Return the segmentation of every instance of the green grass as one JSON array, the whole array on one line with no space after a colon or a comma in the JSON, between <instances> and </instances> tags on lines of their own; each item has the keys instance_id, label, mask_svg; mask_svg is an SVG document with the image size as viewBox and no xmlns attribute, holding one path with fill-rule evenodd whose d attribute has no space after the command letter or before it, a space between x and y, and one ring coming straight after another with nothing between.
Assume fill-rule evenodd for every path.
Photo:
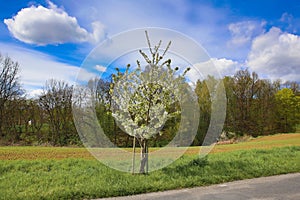
<instances>
[{"instance_id":1,"label":"green grass","mask_svg":"<svg viewBox=\"0 0 300 200\"><path fill-rule=\"evenodd\" d=\"M132 175L127 173L123 173L109 168L95 160L74 158L70 158L59 160L40 159L34 160L0 160L0 199L84 199L127 195L189 187L208 185L236 180L287 173L300 172L300 146L293 147L284 147L268 149L237 150L229 152L210 154L206 157L201 159L194 155L185 155L169 166L163 169L152 172L148 175Z\"/></svg>"}]
</instances>

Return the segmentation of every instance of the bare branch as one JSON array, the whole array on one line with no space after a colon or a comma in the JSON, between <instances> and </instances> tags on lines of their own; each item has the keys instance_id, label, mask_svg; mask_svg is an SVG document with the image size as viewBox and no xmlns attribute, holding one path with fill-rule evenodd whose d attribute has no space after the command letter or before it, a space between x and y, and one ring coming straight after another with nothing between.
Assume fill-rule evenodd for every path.
<instances>
[{"instance_id":1,"label":"bare branch","mask_svg":"<svg viewBox=\"0 0 300 200\"><path fill-rule=\"evenodd\" d=\"M171 41L169 41L169 42L166 49L165 50L162 56L163 58L170 47L171 43Z\"/></svg>"},{"instance_id":2,"label":"bare branch","mask_svg":"<svg viewBox=\"0 0 300 200\"><path fill-rule=\"evenodd\" d=\"M140 53L144 58L147 63L151 64L151 61L147 55L141 50L139 50Z\"/></svg>"},{"instance_id":3,"label":"bare branch","mask_svg":"<svg viewBox=\"0 0 300 200\"><path fill-rule=\"evenodd\" d=\"M153 53L153 51L152 50L150 41L147 30L145 30L145 32L146 36L149 49L151 53L152 55Z\"/></svg>"}]
</instances>

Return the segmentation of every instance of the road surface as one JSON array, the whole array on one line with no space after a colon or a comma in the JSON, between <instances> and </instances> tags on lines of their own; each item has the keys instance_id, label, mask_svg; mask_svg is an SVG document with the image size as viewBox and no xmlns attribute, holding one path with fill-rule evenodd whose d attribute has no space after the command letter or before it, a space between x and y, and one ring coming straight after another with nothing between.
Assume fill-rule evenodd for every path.
<instances>
[{"instance_id":1,"label":"road surface","mask_svg":"<svg viewBox=\"0 0 300 200\"><path fill-rule=\"evenodd\" d=\"M152 193L130 196L123 197L109 198L105 198L100 200L249 200L300 200L300 173L296 173L294 174L288 174L284 175L251 179L215 185L204 187L200 187L188 189L166 191L162 192Z\"/></svg>"}]
</instances>

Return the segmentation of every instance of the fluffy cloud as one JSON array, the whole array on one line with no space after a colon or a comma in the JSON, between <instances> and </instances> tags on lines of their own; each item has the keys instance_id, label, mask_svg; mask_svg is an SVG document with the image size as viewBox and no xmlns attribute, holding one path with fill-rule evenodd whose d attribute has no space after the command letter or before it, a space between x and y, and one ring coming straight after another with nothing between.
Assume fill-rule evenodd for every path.
<instances>
[{"instance_id":1,"label":"fluffy cloud","mask_svg":"<svg viewBox=\"0 0 300 200\"><path fill-rule=\"evenodd\" d=\"M224 58L219 59L215 58L212 58L212 60L217 70L220 72L221 76L231 76L235 74L235 72L241 68L241 64L239 62Z\"/></svg>"},{"instance_id":2,"label":"fluffy cloud","mask_svg":"<svg viewBox=\"0 0 300 200\"><path fill-rule=\"evenodd\" d=\"M250 52L248 58L247 64L251 69L272 79L276 79L300 81L300 38L298 35L282 32L279 28L273 27L266 33L259 36L253 40L252 47Z\"/></svg>"},{"instance_id":3,"label":"fluffy cloud","mask_svg":"<svg viewBox=\"0 0 300 200\"><path fill-rule=\"evenodd\" d=\"M229 43L230 44L236 45L238 46L243 45L249 43L252 39L252 38L261 33L264 32L264 27L266 23L267 22L247 21L243 21L241 22L233 23L229 24L228 28L232 36L232 38Z\"/></svg>"},{"instance_id":4,"label":"fluffy cloud","mask_svg":"<svg viewBox=\"0 0 300 200\"><path fill-rule=\"evenodd\" d=\"M192 66L190 71L187 74L188 78L192 81L194 82L198 80L199 79L205 79L208 75L213 76L217 78L221 78L225 76L230 76L234 75L236 71L240 69L241 65L241 64L235 61L228 59L222 58L220 59L216 58L212 58L207 61L201 63L197 63Z\"/></svg>"},{"instance_id":5,"label":"fluffy cloud","mask_svg":"<svg viewBox=\"0 0 300 200\"><path fill-rule=\"evenodd\" d=\"M92 23L93 32L89 32L85 29L79 26L76 18L68 15L64 10L49 2L48 8L41 6L33 6L26 8L21 9L17 14L17 15L10 19L5 19L4 22L7 26L12 35L19 40L26 43L33 44L41 45L54 44L59 44L71 42L74 43L86 42L95 43L101 41L105 36L105 29L103 25L98 21Z\"/></svg>"}]
</instances>

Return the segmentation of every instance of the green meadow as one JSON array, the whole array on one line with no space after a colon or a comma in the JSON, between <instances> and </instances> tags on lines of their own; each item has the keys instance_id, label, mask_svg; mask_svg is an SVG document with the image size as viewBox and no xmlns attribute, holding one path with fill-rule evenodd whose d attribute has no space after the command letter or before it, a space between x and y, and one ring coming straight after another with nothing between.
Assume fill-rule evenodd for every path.
<instances>
[{"instance_id":1,"label":"green meadow","mask_svg":"<svg viewBox=\"0 0 300 200\"><path fill-rule=\"evenodd\" d=\"M96 160L83 148L74 148L34 147L0 147L0 153L1 157L0 166L0 199L86 199L128 195L167 190L201 186L257 177L289 173L300 172L300 134L281 134L271 136L261 137L236 144L216 145L212 152L204 158L200 158L197 154L199 148L195 147L189 148L185 155L167 167L150 173L147 175L134 175L114 170L102 164Z\"/></svg>"}]
</instances>

